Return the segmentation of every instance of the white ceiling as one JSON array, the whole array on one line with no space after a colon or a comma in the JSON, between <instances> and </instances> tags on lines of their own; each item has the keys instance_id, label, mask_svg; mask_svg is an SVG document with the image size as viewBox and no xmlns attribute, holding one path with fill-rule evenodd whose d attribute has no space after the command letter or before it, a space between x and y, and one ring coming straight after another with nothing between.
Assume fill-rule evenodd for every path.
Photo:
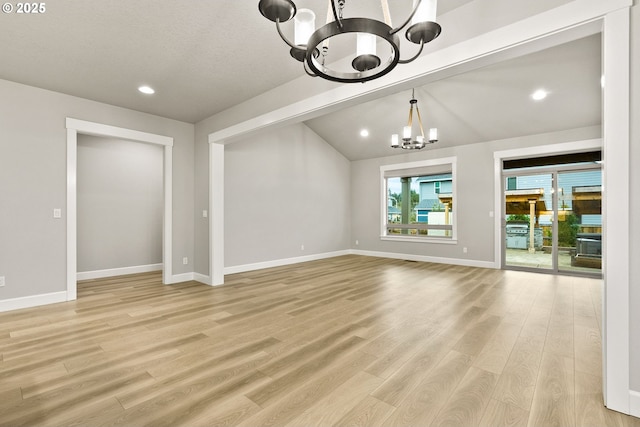
<instances>
[{"instance_id":1,"label":"white ceiling","mask_svg":"<svg viewBox=\"0 0 640 427\"><path fill-rule=\"evenodd\" d=\"M601 49L600 34L585 38L441 80L416 88L415 94L421 113L426 134L431 126L439 129L439 142L432 147L460 145L597 125L601 124ZM402 127L407 124L411 94L409 90L309 120L306 124L348 158L354 160L400 154L402 150L390 148L391 133L402 134ZM550 93L544 101L533 101L529 95L541 87ZM359 133L365 127L371 134L366 138L360 137ZM414 114L414 136L417 131Z\"/></svg>"},{"instance_id":2,"label":"white ceiling","mask_svg":"<svg viewBox=\"0 0 640 427\"><path fill-rule=\"evenodd\" d=\"M278 37L274 24L260 15L256 1L124 0L58 0L46 3L46 13L38 15L0 14L0 78L187 122L194 123L303 75L301 64L290 58L288 48ZM415 90L426 127L439 127L441 145L453 145L600 124L600 43L598 35L433 83ZM394 150L388 147L389 135L399 131L406 120L410 92L404 92L311 120L307 124L351 160L394 154ZM318 0L296 0L298 7L311 7L322 24L326 15L326 3ZM397 25L411 4L411 0L390 1L392 18ZM361 14L380 19L379 1L357 2ZM473 0L439 0L439 15L455 9ZM532 103L527 95L538 87L548 88L552 94L542 103ZM154 96L141 95L136 89L144 83L157 89ZM357 132L366 126L372 134L367 140L361 140ZM444 28L442 37L454 29Z\"/></svg>"}]
</instances>

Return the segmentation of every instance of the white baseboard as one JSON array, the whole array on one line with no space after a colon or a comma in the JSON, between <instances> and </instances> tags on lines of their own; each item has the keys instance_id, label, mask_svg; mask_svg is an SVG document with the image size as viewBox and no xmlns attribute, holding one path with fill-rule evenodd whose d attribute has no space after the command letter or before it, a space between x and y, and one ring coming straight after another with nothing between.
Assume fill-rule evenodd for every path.
<instances>
[{"instance_id":1,"label":"white baseboard","mask_svg":"<svg viewBox=\"0 0 640 427\"><path fill-rule=\"evenodd\" d=\"M356 250L352 250L351 253L357 255L387 258L408 260L412 261L427 262L465 266L495 269L499 268L493 261L484 261L464 259L460 259L428 256L420 255L386 252Z\"/></svg>"},{"instance_id":2,"label":"white baseboard","mask_svg":"<svg viewBox=\"0 0 640 427\"><path fill-rule=\"evenodd\" d=\"M630 415L640 418L640 392L639 392L631 390L629 391L630 397Z\"/></svg>"},{"instance_id":3,"label":"white baseboard","mask_svg":"<svg viewBox=\"0 0 640 427\"><path fill-rule=\"evenodd\" d=\"M125 275L158 271L163 269L163 263L154 264L135 266L100 270L81 272L77 272L77 280L86 280Z\"/></svg>"},{"instance_id":4,"label":"white baseboard","mask_svg":"<svg viewBox=\"0 0 640 427\"><path fill-rule=\"evenodd\" d=\"M298 257L274 260L256 263L233 266L224 268L224 275L239 273L256 270L293 264L317 260L351 254L352 250L343 250L341 251L329 252Z\"/></svg>"},{"instance_id":5,"label":"white baseboard","mask_svg":"<svg viewBox=\"0 0 640 427\"><path fill-rule=\"evenodd\" d=\"M59 292L35 295L4 300L0 300L0 312L10 311L20 309L45 305L54 303L67 302L67 291L63 291Z\"/></svg>"},{"instance_id":6,"label":"white baseboard","mask_svg":"<svg viewBox=\"0 0 640 427\"><path fill-rule=\"evenodd\" d=\"M210 284L210 277L199 273L192 272L188 272L190 273L185 273L173 275L171 280L171 284L179 283L189 281L196 281L205 284Z\"/></svg>"},{"instance_id":7,"label":"white baseboard","mask_svg":"<svg viewBox=\"0 0 640 427\"><path fill-rule=\"evenodd\" d=\"M211 284L210 277L211 276L201 274L199 273L193 273L193 280L194 280L201 283L209 285Z\"/></svg>"}]
</instances>

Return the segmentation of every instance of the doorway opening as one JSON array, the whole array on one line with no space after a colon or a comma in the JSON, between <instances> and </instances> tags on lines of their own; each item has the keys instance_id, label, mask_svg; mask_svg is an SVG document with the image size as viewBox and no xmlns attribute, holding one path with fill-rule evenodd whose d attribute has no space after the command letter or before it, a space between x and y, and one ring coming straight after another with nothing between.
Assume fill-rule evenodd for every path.
<instances>
[{"instance_id":1,"label":"doorway opening","mask_svg":"<svg viewBox=\"0 0 640 427\"><path fill-rule=\"evenodd\" d=\"M527 270L560 274L602 276L602 185L601 152L597 150L583 153L523 159L508 160L503 162L503 190L504 200L502 238L503 249L502 266L506 269Z\"/></svg>"},{"instance_id":2,"label":"doorway opening","mask_svg":"<svg viewBox=\"0 0 640 427\"><path fill-rule=\"evenodd\" d=\"M162 237L162 256L163 284L172 284L172 156L173 138L139 131L69 118L66 120L67 136L67 239L67 262L66 266L67 300L75 300L77 296L77 164L78 134L117 138L123 140L155 144L163 146L163 214Z\"/></svg>"}]
</instances>

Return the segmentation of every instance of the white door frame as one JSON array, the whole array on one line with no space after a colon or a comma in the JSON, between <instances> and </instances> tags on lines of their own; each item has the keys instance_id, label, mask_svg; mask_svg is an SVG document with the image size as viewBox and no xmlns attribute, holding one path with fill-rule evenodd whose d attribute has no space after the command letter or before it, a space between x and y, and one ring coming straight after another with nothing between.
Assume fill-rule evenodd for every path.
<instances>
[{"instance_id":1,"label":"white door frame","mask_svg":"<svg viewBox=\"0 0 640 427\"><path fill-rule=\"evenodd\" d=\"M81 134L108 137L114 137L126 140L160 145L164 147L163 188L164 192L163 215L163 284L171 284L172 275L172 156L173 138L149 133L70 118L66 118L67 138L67 263L66 267L67 289L67 300L75 300L77 296L77 135Z\"/></svg>"},{"instance_id":2,"label":"white door frame","mask_svg":"<svg viewBox=\"0 0 640 427\"><path fill-rule=\"evenodd\" d=\"M603 301L603 380L605 404L611 409L629 414L631 410L631 401L634 395L640 413L640 397L630 390L630 358L629 291L630 269L628 228L629 224L629 134L630 112L629 90L630 38L630 9L634 0L575 0L558 7L423 56L386 76L363 85L344 85L209 134L210 152L210 248L210 275L214 284L223 284L224 234L223 220L224 204L224 181L219 179L221 164L219 156L213 155L222 148L216 147L256 133L270 127L297 123L316 116L350 106L371 98L376 93L388 93L449 75L481 64L486 65L491 61L520 55L537 46L549 47L579 38L575 35L582 31L582 36L599 32L603 33L603 66L606 82L603 93L603 184L606 189L603 199L603 212L607 212L605 227L609 241L617 243L608 248L603 241L603 250L609 254L602 268L605 285ZM626 196L620 205L614 205L612 190ZM213 194L219 202L214 204Z\"/></svg>"}]
</instances>

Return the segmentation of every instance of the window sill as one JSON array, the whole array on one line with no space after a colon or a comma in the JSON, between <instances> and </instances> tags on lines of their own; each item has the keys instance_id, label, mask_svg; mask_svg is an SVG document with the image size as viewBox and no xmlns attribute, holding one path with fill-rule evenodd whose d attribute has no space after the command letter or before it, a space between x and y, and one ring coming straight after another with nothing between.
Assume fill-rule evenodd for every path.
<instances>
[{"instance_id":1,"label":"window sill","mask_svg":"<svg viewBox=\"0 0 640 427\"><path fill-rule=\"evenodd\" d=\"M383 235L379 238L384 241L412 242L419 243L425 243L448 244L457 244L457 239L453 238L448 239L442 238L417 237L405 236L407 237L399 236L391 236Z\"/></svg>"}]
</instances>

